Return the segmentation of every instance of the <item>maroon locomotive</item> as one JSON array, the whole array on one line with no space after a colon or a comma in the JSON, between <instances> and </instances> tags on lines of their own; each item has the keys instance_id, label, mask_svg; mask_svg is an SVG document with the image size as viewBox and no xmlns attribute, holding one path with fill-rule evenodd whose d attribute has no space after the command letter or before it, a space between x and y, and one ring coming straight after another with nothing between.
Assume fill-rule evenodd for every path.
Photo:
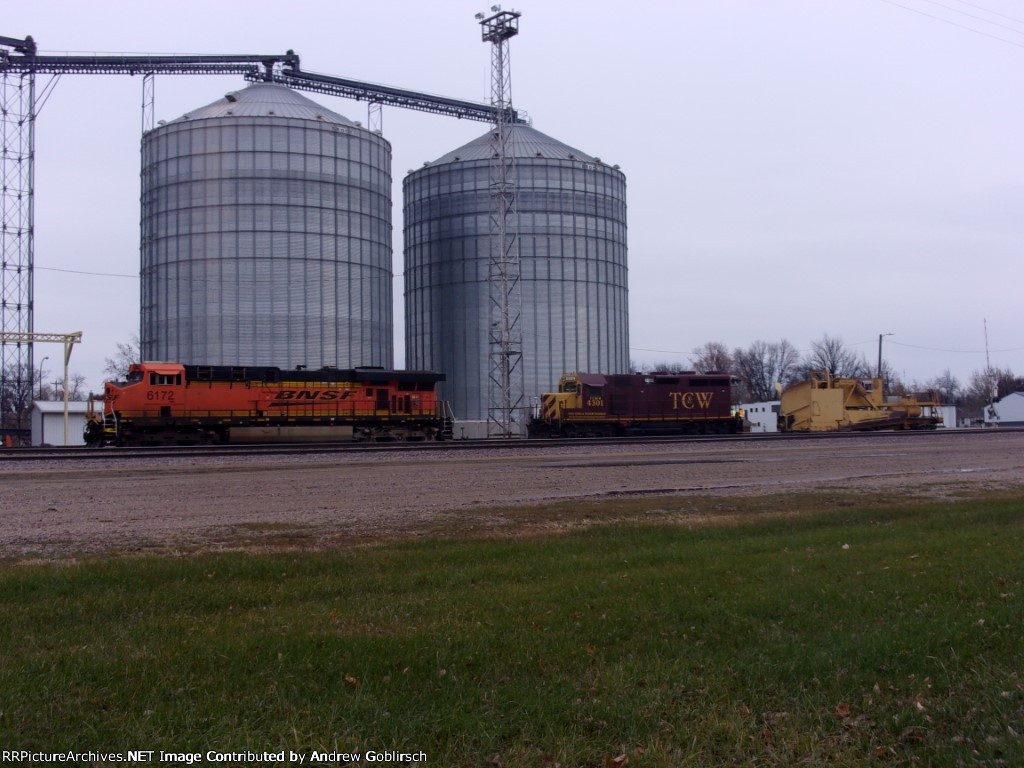
<instances>
[{"instance_id":1,"label":"maroon locomotive","mask_svg":"<svg viewBox=\"0 0 1024 768\"><path fill-rule=\"evenodd\" d=\"M668 434L721 434L742 432L743 417L734 413L732 406L732 379L725 373L680 372L625 375L570 373L561 376L558 392L541 394L539 407L529 425L529 437L593 437Z\"/></svg>"}]
</instances>

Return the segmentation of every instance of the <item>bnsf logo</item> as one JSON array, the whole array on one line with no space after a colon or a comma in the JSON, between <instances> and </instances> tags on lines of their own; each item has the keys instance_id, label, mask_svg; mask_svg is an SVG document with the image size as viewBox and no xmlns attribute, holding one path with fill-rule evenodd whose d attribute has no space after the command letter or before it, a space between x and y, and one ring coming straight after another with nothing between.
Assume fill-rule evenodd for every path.
<instances>
[{"instance_id":1,"label":"bnsf logo","mask_svg":"<svg viewBox=\"0 0 1024 768\"><path fill-rule=\"evenodd\" d=\"M303 389L299 390L279 390L274 397L274 402L283 401L302 401L304 400L326 402L346 399L350 394L350 390L318 390Z\"/></svg>"}]
</instances>

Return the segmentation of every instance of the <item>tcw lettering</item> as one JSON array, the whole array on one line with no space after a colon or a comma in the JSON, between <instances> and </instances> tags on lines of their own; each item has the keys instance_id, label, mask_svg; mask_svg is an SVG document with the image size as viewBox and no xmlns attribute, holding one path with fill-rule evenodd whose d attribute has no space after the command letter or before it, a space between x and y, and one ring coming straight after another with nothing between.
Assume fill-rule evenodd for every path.
<instances>
[{"instance_id":1,"label":"tcw lettering","mask_svg":"<svg viewBox=\"0 0 1024 768\"><path fill-rule=\"evenodd\" d=\"M698 407L706 410L710 405L713 398L713 392L672 392L668 394L672 401L672 409L680 409L680 404L684 410L692 410Z\"/></svg>"}]
</instances>

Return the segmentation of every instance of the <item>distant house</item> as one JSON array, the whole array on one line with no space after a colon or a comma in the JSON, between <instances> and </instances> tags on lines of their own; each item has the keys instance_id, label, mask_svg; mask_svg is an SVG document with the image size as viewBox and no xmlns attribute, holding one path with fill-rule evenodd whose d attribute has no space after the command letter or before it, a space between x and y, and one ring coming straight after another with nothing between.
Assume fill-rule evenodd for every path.
<instances>
[{"instance_id":1,"label":"distant house","mask_svg":"<svg viewBox=\"0 0 1024 768\"><path fill-rule=\"evenodd\" d=\"M750 432L755 433L778 432L778 417L780 401L772 401L741 404L739 407L745 411L746 418L750 424Z\"/></svg>"},{"instance_id":2,"label":"distant house","mask_svg":"<svg viewBox=\"0 0 1024 768\"><path fill-rule=\"evenodd\" d=\"M984 421L986 426L1024 426L1024 392L1019 391L1010 394L989 406L984 407Z\"/></svg>"},{"instance_id":3,"label":"distant house","mask_svg":"<svg viewBox=\"0 0 1024 768\"><path fill-rule=\"evenodd\" d=\"M33 401L31 415L31 445L36 446L48 445L53 446L81 446L85 444L83 437L88 403L75 401L68 402L68 439L66 443L64 437L64 401Z\"/></svg>"}]
</instances>

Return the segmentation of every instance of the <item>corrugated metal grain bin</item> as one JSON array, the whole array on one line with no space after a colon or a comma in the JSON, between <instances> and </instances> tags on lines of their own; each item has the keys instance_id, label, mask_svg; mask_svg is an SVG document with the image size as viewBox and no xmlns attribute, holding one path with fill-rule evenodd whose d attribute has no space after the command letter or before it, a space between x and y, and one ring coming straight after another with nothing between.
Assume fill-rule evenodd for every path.
<instances>
[{"instance_id":1,"label":"corrugated metal grain bin","mask_svg":"<svg viewBox=\"0 0 1024 768\"><path fill-rule=\"evenodd\" d=\"M563 372L582 370L624 374L629 369L625 176L621 171L523 124L508 127L517 176L516 201L521 262L522 325L525 392L528 401L554 388ZM491 306L488 281L492 206L490 133L405 176L404 187L406 354L408 367L442 371L448 376L442 390L458 418L470 420L488 418L488 347Z\"/></svg>"},{"instance_id":2,"label":"corrugated metal grain bin","mask_svg":"<svg viewBox=\"0 0 1024 768\"><path fill-rule=\"evenodd\" d=\"M144 359L215 365L325 366L393 365L390 144L381 137L283 86L260 82L146 133L142 142L142 352Z\"/></svg>"}]
</instances>

